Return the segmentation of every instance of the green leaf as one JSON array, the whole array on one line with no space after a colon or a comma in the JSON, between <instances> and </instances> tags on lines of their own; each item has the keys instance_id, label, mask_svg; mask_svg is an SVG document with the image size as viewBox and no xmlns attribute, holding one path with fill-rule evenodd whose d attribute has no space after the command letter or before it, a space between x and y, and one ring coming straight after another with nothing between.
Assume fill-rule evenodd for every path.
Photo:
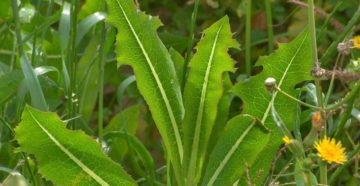
<instances>
[{"instance_id":1,"label":"green leaf","mask_svg":"<svg viewBox=\"0 0 360 186\"><path fill-rule=\"evenodd\" d=\"M156 32L161 23L158 18L149 16L137 10L132 0L108 0L109 10L107 21L118 29L117 42L117 59L120 64L128 64L133 67L136 78L137 86L149 106L151 112L157 126L164 141L165 148L174 168L177 180L180 181L180 166L183 154L183 146L181 138L181 131L180 126L184 113L179 83L174 68L173 63L167 50L159 38Z\"/></svg>"},{"instance_id":2,"label":"green leaf","mask_svg":"<svg viewBox=\"0 0 360 186\"><path fill-rule=\"evenodd\" d=\"M135 105L130 107L129 107L123 111L120 112L112 118L109 124L104 129L104 133L106 134L110 132L118 131L122 131L126 130L129 135L135 135L138 123L139 123L140 115L140 105ZM121 161L126 153L127 153L128 149L127 141L122 139L114 139L110 145L109 156L118 161Z\"/></svg>"},{"instance_id":3,"label":"green leaf","mask_svg":"<svg viewBox=\"0 0 360 186\"><path fill-rule=\"evenodd\" d=\"M109 142L120 138L121 139L127 142L131 148L132 151L135 151L140 160L142 161L144 166L152 176L155 175L155 167L156 167L153 159L150 153L146 148L142 142L133 135L126 132L120 131L114 131L108 133L104 135L104 140Z\"/></svg>"},{"instance_id":4,"label":"green leaf","mask_svg":"<svg viewBox=\"0 0 360 186\"><path fill-rule=\"evenodd\" d=\"M81 58L78 64L77 74L77 78L80 92L78 96L79 100L79 112L86 123L89 123L90 119L93 114L94 108L96 104L98 93L98 79L93 77L98 77L99 71L98 65L99 61L96 59L96 55L99 43L99 38L92 38L89 42L88 46L84 49L84 54Z\"/></svg>"},{"instance_id":5,"label":"green leaf","mask_svg":"<svg viewBox=\"0 0 360 186\"><path fill-rule=\"evenodd\" d=\"M62 11L59 23L59 34L61 46L61 50L63 54L66 50L67 45L68 46L70 31L70 5L67 1L63 4Z\"/></svg>"},{"instance_id":6,"label":"green leaf","mask_svg":"<svg viewBox=\"0 0 360 186\"><path fill-rule=\"evenodd\" d=\"M79 16L78 14L79 20L81 20L85 18L85 17L90 15L91 14L96 12L97 11L105 11L105 1L103 0L86 0L83 4L79 12Z\"/></svg>"},{"instance_id":7,"label":"green leaf","mask_svg":"<svg viewBox=\"0 0 360 186\"><path fill-rule=\"evenodd\" d=\"M234 88L235 94L241 98L244 104L244 109L241 115L235 117L229 121L222 136L211 154L202 185L232 185L239 179L238 185L247 185L249 181L257 185L261 185L267 175L274 157L281 143L281 135L271 115L271 107L273 103L276 109L284 122L289 128L296 119L297 104L288 98L276 92L272 99L271 95L264 86L264 80L269 77L275 78L279 87L284 91L294 96L298 96L298 91L293 88L298 83L311 79L310 72L312 68L310 40L307 30L290 43L285 45L281 44L276 52L270 56L260 58L256 66L263 66L263 71L259 74L241 83L237 84ZM247 179L246 173L249 175Z\"/></svg>"},{"instance_id":8,"label":"green leaf","mask_svg":"<svg viewBox=\"0 0 360 186\"><path fill-rule=\"evenodd\" d=\"M177 51L173 48L171 48L170 47L169 52L174 63L174 65L178 79L180 84L182 84L182 80L184 68L184 59L182 55Z\"/></svg>"},{"instance_id":9,"label":"green leaf","mask_svg":"<svg viewBox=\"0 0 360 186\"><path fill-rule=\"evenodd\" d=\"M34 154L39 164L39 172L46 178L58 185L135 185L135 183L118 164L114 162L103 153L98 143L94 140L87 136L81 131L72 131L65 128L65 123L61 121L59 117L54 113L42 112L26 105L22 117L22 121L15 130L16 134L16 138L20 145L20 150L32 154Z\"/></svg>"},{"instance_id":10,"label":"green leaf","mask_svg":"<svg viewBox=\"0 0 360 186\"><path fill-rule=\"evenodd\" d=\"M90 30L95 25L100 22L104 20L106 16L106 13L102 12L96 12L92 14L83 19L79 24L78 27L76 41L76 45L77 45L81 42L84 37Z\"/></svg>"},{"instance_id":11,"label":"green leaf","mask_svg":"<svg viewBox=\"0 0 360 186\"><path fill-rule=\"evenodd\" d=\"M230 107L233 95L230 91L233 86L230 77L228 73L227 73L223 75L223 81L224 91L223 95L219 101L218 107L217 111L218 110L214 126L213 127L208 146L207 152L211 152L219 138L224 129L229 118ZM207 157L209 157L209 154L207 154Z\"/></svg>"},{"instance_id":12,"label":"green leaf","mask_svg":"<svg viewBox=\"0 0 360 186\"><path fill-rule=\"evenodd\" d=\"M30 93L31 97L31 102L33 106L40 109L45 111L48 110L48 107L38 78L36 74L35 73L34 69L31 65L27 59L25 55L24 55L20 57L20 63L21 67L25 80L26 85Z\"/></svg>"},{"instance_id":13,"label":"green leaf","mask_svg":"<svg viewBox=\"0 0 360 186\"><path fill-rule=\"evenodd\" d=\"M23 76L21 72L19 71L11 71L13 72L2 74L4 75L0 75L0 105L1 105L14 95L16 93L20 83L23 79Z\"/></svg>"},{"instance_id":14,"label":"green leaf","mask_svg":"<svg viewBox=\"0 0 360 186\"><path fill-rule=\"evenodd\" d=\"M205 30L203 38L196 47L197 51L190 62L190 73L185 87L184 100L185 107L184 130L184 136L185 153L184 164L187 171L189 184L195 184L199 178L205 155L207 143L210 137L211 131L216 119L219 100L221 99L223 93L222 82L223 73L227 71L235 71L234 62L227 53L229 48L237 48L238 46L237 42L232 37L228 17L224 17Z\"/></svg>"}]
</instances>

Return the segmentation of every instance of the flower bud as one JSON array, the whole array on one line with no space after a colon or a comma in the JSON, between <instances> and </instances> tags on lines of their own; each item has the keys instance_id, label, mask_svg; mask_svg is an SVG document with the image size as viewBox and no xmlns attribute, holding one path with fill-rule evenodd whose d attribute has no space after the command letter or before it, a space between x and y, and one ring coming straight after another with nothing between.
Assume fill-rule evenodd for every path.
<instances>
[{"instance_id":1,"label":"flower bud","mask_svg":"<svg viewBox=\"0 0 360 186\"><path fill-rule=\"evenodd\" d=\"M311 123L312 121L312 126L316 129L320 130L323 125L323 120L320 112L318 111L316 112L314 112L312 116Z\"/></svg>"},{"instance_id":2,"label":"flower bud","mask_svg":"<svg viewBox=\"0 0 360 186\"><path fill-rule=\"evenodd\" d=\"M344 41L346 42L342 42L338 44L337 49L339 53L345 55L349 55L351 50L352 41Z\"/></svg>"},{"instance_id":3,"label":"flower bud","mask_svg":"<svg viewBox=\"0 0 360 186\"><path fill-rule=\"evenodd\" d=\"M265 79L264 83L266 88L270 91L274 91L273 90L276 85L276 79L271 77L270 77L266 79Z\"/></svg>"}]
</instances>

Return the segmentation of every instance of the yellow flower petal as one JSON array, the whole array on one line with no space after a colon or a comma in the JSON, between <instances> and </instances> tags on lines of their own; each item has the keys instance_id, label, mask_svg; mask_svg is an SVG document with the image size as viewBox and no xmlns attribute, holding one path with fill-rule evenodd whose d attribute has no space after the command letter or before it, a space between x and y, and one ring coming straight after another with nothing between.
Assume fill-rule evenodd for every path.
<instances>
[{"instance_id":1,"label":"yellow flower petal","mask_svg":"<svg viewBox=\"0 0 360 186\"><path fill-rule=\"evenodd\" d=\"M287 136L284 136L282 139L286 145L287 145L291 144L292 140Z\"/></svg>"},{"instance_id":2,"label":"yellow flower petal","mask_svg":"<svg viewBox=\"0 0 360 186\"><path fill-rule=\"evenodd\" d=\"M353 46L356 48L360 49L360 36L355 36L353 39Z\"/></svg>"},{"instance_id":3,"label":"yellow flower petal","mask_svg":"<svg viewBox=\"0 0 360 186\"><path fill-rule=\"evenodd\" d=\"M318 152L318 156L329 163L329 164L333 163L342 164L346 161L347 161L347 156L346 158L345 150L342 146L341 142L336 142L336 140L334 139L329 138L325 137L325 138L314 144L314 146L317 150Z\"/></svg>"}]
</instances>

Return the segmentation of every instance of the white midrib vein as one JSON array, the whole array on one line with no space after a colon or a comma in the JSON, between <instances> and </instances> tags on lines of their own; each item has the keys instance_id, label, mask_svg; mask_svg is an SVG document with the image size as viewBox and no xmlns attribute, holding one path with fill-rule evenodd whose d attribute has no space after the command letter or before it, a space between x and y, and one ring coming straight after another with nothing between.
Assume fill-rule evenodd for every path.
<instances>
[{"instance_id":1,"label":"white midrib vein","mask_svg":"<svg viewBox=\"0 0 360 186\"><path fill-rule=\"evenodd\" d=\"M149 66L158 86L166 106L171 122L174 132L178 149L180 158L181 163L182 162L183 156L183 147L180 135L177 124L175 119L174 114L166 94L162 84L149 57L148 54L139 38L133 27L122 6L119 2L118 0L116 0L116 1L119 6L130 29L131 29L132 33L141 49Z\"/></svg>"},{"instance_id":2,"label":"white midrib vein","mask_svg":"<svg viewBox=\"0 0 360 186\"><path fill-rule=\"evenodd\" d=\"M53 143L62 151L75 163L85 172L90 176L97 182L101 185L104 186L109 186L109 184L94 172L88 167L79 159L73 154L65 147L48 131L36 118L28 108L28 111L30 115L35 122L42 130L42 131L46 133L46 134Z\"/></svg>"},{"instance_id":3,"label":"white midrib vein","mask_svg":"<svg viewBox=\"0 0 360 186\"><path fill-rule=\"evenodd\" d=\"M219 28L217 32L214 40L209 58L207 67L203 83L204 81L202 88L200 101L198 110L199 110L198 114L197 115L195 128L193 145L192 146L190 161L188 169L188 181L190 181L191 182L193 177L195 176L194 171L198 170L197 169L197 163L198 150L200 134L200 131L203 117L205 100L208 82L211 69L216 46L218 40L219 34L222 28L224 23L222 23Z\"/></svg>"},{"instance_id":4,"label":"white midrib vein","mask_svg":"<svg viewBox=\"0 0 360 186\"><path fill-rule=\"evenodd\" d=\"M226 154L225 158L220 162L220 164L211 177L207 185L209 186L213 185L217 177L225 166L240 144L246 136L249 131L253 128L256 123L256 121L254 121L248 126L244 132L238 139L235 144L231 147L230 151ZM279 82L278 87L280 88L286 76L289 69L298 53L299 52L307 37L307 35L306 35L300 45L297 49L294 55L290 61L284 72L284 73ZM261 121L263 123L265 122L269 114L271 107L276 97L277 93L277 91L272 97L262 118Z\"/></svg>"}]
</instances>

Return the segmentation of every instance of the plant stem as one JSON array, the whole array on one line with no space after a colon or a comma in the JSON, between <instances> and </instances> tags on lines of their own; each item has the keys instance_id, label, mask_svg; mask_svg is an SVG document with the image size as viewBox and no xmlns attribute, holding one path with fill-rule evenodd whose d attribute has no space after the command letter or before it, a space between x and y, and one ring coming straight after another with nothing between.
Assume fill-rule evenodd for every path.
<instances>
[{"instance_id":1,"label":"plant stem","mask_svg":"<svg viewBox=\"0 0 360 186\"><path fill-rule=\"evenodd\" d=\"M320 65L318 60L317 49L316 27L315 25L314 6L314 1L312 0L308 0L308 6L309 4L308 11L308 19L310 32L312 48L313 69L314 70L320 69ZM318 104L319 107L323 108L323 103L322 90L320 80L318 77L315 77L316 92L317 96ZM325 163L321 163L320 166L320 183L326 185L327 185L327 166ZM324 124L324 130L322 130L321 135L322 137L326 135L326 121ZM322 110L321 115L321 117L324 118L324 113Z\"/></svg>"},{"instance_id":2,"label":"plant stem","mask_svg":"<svg viewBox=\"0 0 360 186\"><path fill-rule=\"evenodd\" d=\"M20 56L23 56L24 54L23 49L23 45L21 43L22 39L20 27L21 27L20 25L18 11L18 7L17 2L16 0L12 0L12 5L13 17L15 24L15 32L18 45L17 44L18 51Z\"/></svg>"},{"instance_id":3,"label":"plant stem","mask_svg":"<svg viewBox=\"0 0 360 186\"><path fill-rule=\"evenodd\" d=\"M360 17L360 5L357 10L352 17L348 22L348 23L345 27L344 31L337 36L335 41L331 44L324 54L320 60L320 62L326 66L328 61L331 61L337 50L337 44L344 40L346 36L347 36L357 23Z\"/></svg>"},{"instance_id":4,"label":"plant stem","mask_svg":"<svg viewBox=\"0 0 360 186\"><path fill-rule=\"evenodd\" d=\"M273 52L274 38L273 28L271 7L270 0L265 0L265 8L267 21L267 25L268 41L268 47L269 53L271 53Z\"/></svg>"},{"instance_id":5,"label":"plant stem","mask_svg":"<svg viewBox=\"0 0 360 186\"><path fill-rule=\"evenodd\" d=\"M15 30L17 43L18 53L19 51L20 65L25 78L25 81L29 90L31 97L31 101L33 106L41 110L46 111L48 110L44 95L41 88L39 81L31 65L28 61L27 57L24 52L23 48L21 32L21 27L19 19L18 10L17 0L12 0L11 3L12 5L13 17L15 24Z\"/></svg>"},{"instance_id":6,"label":"plant stem","mask_svg":"<svg viewBox=\"0 0 360 186\"><path fill-rule=\"evenodd\" d=\"M314 8L314 4L313 0L308 0L309 7L308 10L308 16L310 33L311 39L312 51L313 69L315 70L320 68L320 65L318 60L317 49L316 29L315 25ZM319 107L323 108L323 103L322 90L319 78L315 77L316 92L317 96L318 104Z\"/></svg>"},{"instance_id":7,"label":"plant stem","mask_svg":"<svg viewBox=\"0 0 360 186\"><path fill-rule=\"evenodd\" d=\"M360 91L360 81L358 82L357 82L353 88L349 94L348 92L348 95L339 102L328 106L327 108L326 106L326 110L331 110L336 109L340 107L345 103L346 103L357 96L358 96L358 95Z\"/></svg>"},{"instance_id":8,"label":"plant stem","mask_svg":"<svg viewBox=\"0 0 360 186\"><path fill-rule=\"evenodd\" d=\"M331 77L329 88L325 97L325 101L324 105L326 106L328 102L332 92L334 84L335 77L335 73L333 73ZM339 53L336 60L335 64L333 68L333 71L335 71L339 62L340 57L342 62L343 58L344 60L344 56Z\"/></svg>"},{"instance_id":9,"label":"plant stem","mask_svg":"<svg viewBox=\"0 0 360 186\"><path fill-rule=\"evenodd\" d=\"M100 28L101 26L101 38L99 52L99 82L98 89L99 93L98 114L98 136L100 140L101 141L103 134L103 107L104 87L104 78L105 58L105 53L104 49L106 33L105 23L103 22L102 21Z\"/></svg>"},{"instance_id":10,"label":"plant stem","mask_svg":"<svg viewBox=\"0 0 360 186\"><path fill-rule=\"evenodd\" d=\"M77 59L76 41L77 29L77 13L79 1L77 0L72 0L71 5L70 18L71 16L70 25L71 25L70 30L70 42L68 43L67 58L67 62L69 73L70 79L70 83L68 95L69 100L70 100L68 104L68 115L69 119L74 118L76 117L78 108L77 89L76 79ZM75 129L77 126L76 127L77 119L69 121L70 128Z\"/></svg>"},{"instance_id":11,"label":"plant stem","mask_svg":"<svg viewBox=\"0 0 360 186\"><path fill-rule=\"evenodd\" d=\"M322 110L322 108L317 106L312 105L302 101L292 96L284 91L282 91L279 87L275 87L276 91L277 91L282 94L291 99L304 106L318 110Z\"/></svg>"},{"instance_id":12,"label":"plant stem","mask_svg":"<svg viewBox=\"0 0 360 186\"><path fill-rule=\"evenodd\" d=\"M42 50L43 45L46 35L48 27L45 27L42 31L40 44L37 50L38 52L38 54L40 54ZM49 0L49 2L46 15L48 17L52 16L51 15L51 11L52 13L53 9L54 0Z\"/></svg>"},{"instance_id":13,"label":"plant stem","mask_svg":"<svg viewBox=\"0 0 360 186\"><path fill-rule=\"evenodd\" d=\"M320 183L324 185L327 185L327 167L326 163L322 162L320 164Z\"/></svg>"},{"instance_id":14,"label":"plant stem","mask_svg":"<svg viewBox=\"0 0 360 186\"><path fill-rule=\"evenodd\" d=\"M182 87L181 85L182 90L184 90L186 79L187 74L187 70L188 64L192 56L192 50L194 39L195 25L197 17L198 9L200 0L195 0L194 9L192 13L190 28L188 44L187 49L186 55L183 68Z\"/></svg>"},{"instance_id":15,"label":"plant stem","mask_svg":"<svg viewBox=\"0 0 360 186\"><path fill-rule=\"evenodd\" d=\"M21 154L24 160L26 169L27 169L30 175L31 180L33 185L36 186L37 184L37 183L32 170L28 160L27 157L26 153L22 152L21 153Z\"/></svg>"},{"instance_id":16,"label":"plant stem","mask_svg":"<svg viewBox=\"0 0 360 186\"><path fill-rule=\"evenodd\" d=\"M341 114L341 117L336 128L335 134L335 138L340 137L339 135L343 132L344 127L346 123L351 117L351 113L354 105L353 104L355 103L353 103L355 99L354 98L349 101L350 102L347 107L344 113Z\"/></svg>"},{"instance_id":17,"label":"plant stem","mask_svg":"<svg viewBox=\"0 0 360 186\"><path fill-rule=\"evenodd\" d=\"M314 67L319 68L320 66L318 60L317 50L316 33L315 19L314 14L314 5L313 0L308 0L309 4L308 12L308 16L310 32L312 48L312 56Z\"/></svg>"},{"instance_id":18,"label":"plant stem","mask_svg":"<svg viewBox=\"0 0 360 186\"><path fill-rule=\"evenodd\" d=\"M251 14L252 0L246 0L246 20L245 37L245 54L246 72L247 76L250 77L251 75Z\"/></svg>"}]
</instances>

